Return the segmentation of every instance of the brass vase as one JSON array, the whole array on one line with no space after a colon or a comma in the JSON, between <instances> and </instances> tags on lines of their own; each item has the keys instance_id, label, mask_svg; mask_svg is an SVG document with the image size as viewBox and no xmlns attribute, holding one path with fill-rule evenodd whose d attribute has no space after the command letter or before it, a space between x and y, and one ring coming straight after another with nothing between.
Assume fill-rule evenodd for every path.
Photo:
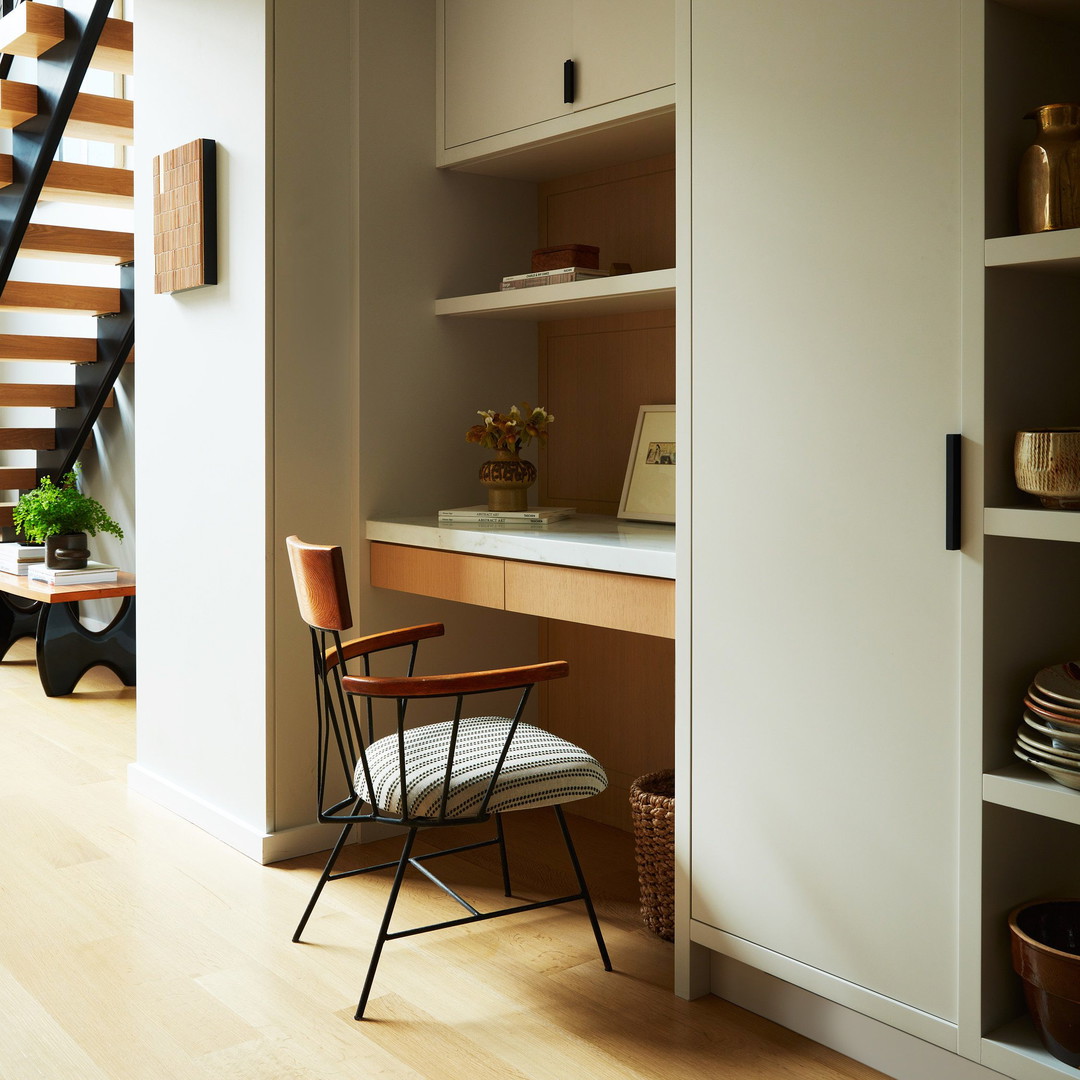
<instances>
[{"instance_id":1,"label":"brass vase","mask_svg":"<svg viewBox=\"0 0 1080 1080\"><path fill-rule=\"evenodd\" d=\"M487 489L488 507L491 511L518 512L526 510L528 505L528 489L537 479L537 471L532 463L519 457L516 451L497 450L495 459L487 461L481 466L479 474L480 482Z\"/></svg>"},{"instance_id":2,"label":"brass vase","mask_svg":"<svg viewBox=\"0 0 1080 1080\"><path fill-rule=\"evenodd\" d=\"M1025 152L1021 160L1019 173L1018 196L1020 232L1027 233L1080 227L1080 104L1060 103L1043 106L1026 115L1025 119L1035 119L1038 125L1036 140Z\"/></svg>"}]
</instances>

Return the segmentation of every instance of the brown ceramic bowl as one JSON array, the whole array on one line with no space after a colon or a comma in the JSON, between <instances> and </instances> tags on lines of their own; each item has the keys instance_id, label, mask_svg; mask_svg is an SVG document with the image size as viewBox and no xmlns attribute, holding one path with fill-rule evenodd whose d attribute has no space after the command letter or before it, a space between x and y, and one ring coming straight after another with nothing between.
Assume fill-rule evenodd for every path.
<instances>
[{"instance_id":1,"label":"brown ceramic bowl","mask_svg":"<svg viewBox=\"0 0 1080 1080\"><path fill-rule=\"evenodd\" d=\"M1063 428L1017 432L1014 447L1014 466L1017 486L1022 490L1039 497L1044 506L1057 509L1080 509L1080 428Z\"/></svg>"},{"instance_id":2,"label":"brown ceramic bowl","mask_svg":"<svg viewBox=\"0 0 1080 1080\"><path fill-rule=\"evenodd\" d=\"M1033 900L1014 909L1009 918L1013 967L1022 980L1027 1007L1044 1046L1056 1058L1075 1068L1080 1066L1080 899Z\"/></svg>"}]
</instances>

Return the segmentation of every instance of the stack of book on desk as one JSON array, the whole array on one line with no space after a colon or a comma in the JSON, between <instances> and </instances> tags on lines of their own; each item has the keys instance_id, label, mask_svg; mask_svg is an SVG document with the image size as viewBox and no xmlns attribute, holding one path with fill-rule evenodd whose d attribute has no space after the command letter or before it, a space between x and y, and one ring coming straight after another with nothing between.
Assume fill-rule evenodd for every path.
<instances>
[{"instance_id":1,"label":"stack of book on desk","mask_svg":"<svg viewBox=\"0 0 1080 1080\"><path fill-rule=\"evenodd\" d=\"M0 543L0 572L12 574L19 576L26 576L31 565L37 563L43 563L45 556L45 546L14 543Z\"/></svg>"},{"instance_id":2,"label":"stack of book on desk","mask_svg":"<svg viewBox=\"0 0 1080 1080\"><path fill-rule=\"evenodd\" d=\"M438 514L439 524L471 524L478 527L512 526L520 528L529 527L542 527L573 515L577 511L570 507L531 507L523 511L492 511L485 505L470 506L440 510Z\"/></svg>"},{"instance_id":3,"label":"stack of book on desk","mask_svg":"<svg viewBox=\"0 0 1080 1080\"><path fill-rule=\"evenodd\" d=\"M85 568L80 569L68 568L47 568L43 562L31 564L28 575L30 582L38 581L54 585L96 584L106 584L117 581L118 567L89 560Z\"/></svg>"}]
</instances>

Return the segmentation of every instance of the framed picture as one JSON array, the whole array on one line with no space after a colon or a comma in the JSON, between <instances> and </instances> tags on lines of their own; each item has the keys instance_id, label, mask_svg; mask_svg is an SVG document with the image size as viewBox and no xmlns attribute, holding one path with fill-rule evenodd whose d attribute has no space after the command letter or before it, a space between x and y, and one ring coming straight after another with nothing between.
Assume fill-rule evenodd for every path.
<instances>
[{"instance_id":1,"label":"framed picture","mask_svg":"<svg viewBox=\"0 0 1080 1080\"><path fill-rule=\"evenodd\" d=\"M617 517L634 520L675 523L675 405L641 405L639 411Z\"/></svg>"}]
</instances>

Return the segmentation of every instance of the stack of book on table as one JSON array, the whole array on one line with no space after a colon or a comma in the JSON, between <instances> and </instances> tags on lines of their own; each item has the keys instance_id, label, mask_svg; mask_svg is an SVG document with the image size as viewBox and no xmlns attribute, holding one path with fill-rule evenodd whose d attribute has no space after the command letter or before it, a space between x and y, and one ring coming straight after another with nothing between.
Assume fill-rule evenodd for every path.
<instances>
[{"instance_id":1,"label":"stack of book on table","mask_svg":"<svg viewBox=\"0 0 1080 1080\"><path fill-rule=\"evenodd\" d=\"M485 505L469 506L440 510L438 514L439 524L469 524L479 527L542 527L573 515L577 511L570 507L530 507L524 511L492 511Z\"/></svg>"},{"instance_id":2,"label":"stack of book on table","mask_svg":"<svg viewBox=\"0 0 1080 1080\"><path fill-rule=\"evenodd\" d=\"M100 584L106 584L117 581L118 567L89 560L85 568L80 569L68 568L47 568L43 562L31 564L28 574L30 582L38 581L53 585Z\"/></svg>"},{"instance_id":3,"label":"stack of book on table","mask_svg":"<svg viewBox=\"0 0 1080 1080\"><path fill-rule=\"evenodd\" d=\"M19 576L26 576L31 565L37 563L43 563L45 556L45 545L33 545L11 542L13 543L0 543L0 572L12 574Z\"/></svg>"},{"instance_id":4,"label":"stack of book on table","mask_svg":"<svg viewBox=\"0 0 1080 1080\"><path fill-rule=\"evenodd\" d=\"M501 280L500 291L579 281L608 276L608 271L574 266L531 272L524 274L506 276Z\"/></svg>"}]
</instances>

